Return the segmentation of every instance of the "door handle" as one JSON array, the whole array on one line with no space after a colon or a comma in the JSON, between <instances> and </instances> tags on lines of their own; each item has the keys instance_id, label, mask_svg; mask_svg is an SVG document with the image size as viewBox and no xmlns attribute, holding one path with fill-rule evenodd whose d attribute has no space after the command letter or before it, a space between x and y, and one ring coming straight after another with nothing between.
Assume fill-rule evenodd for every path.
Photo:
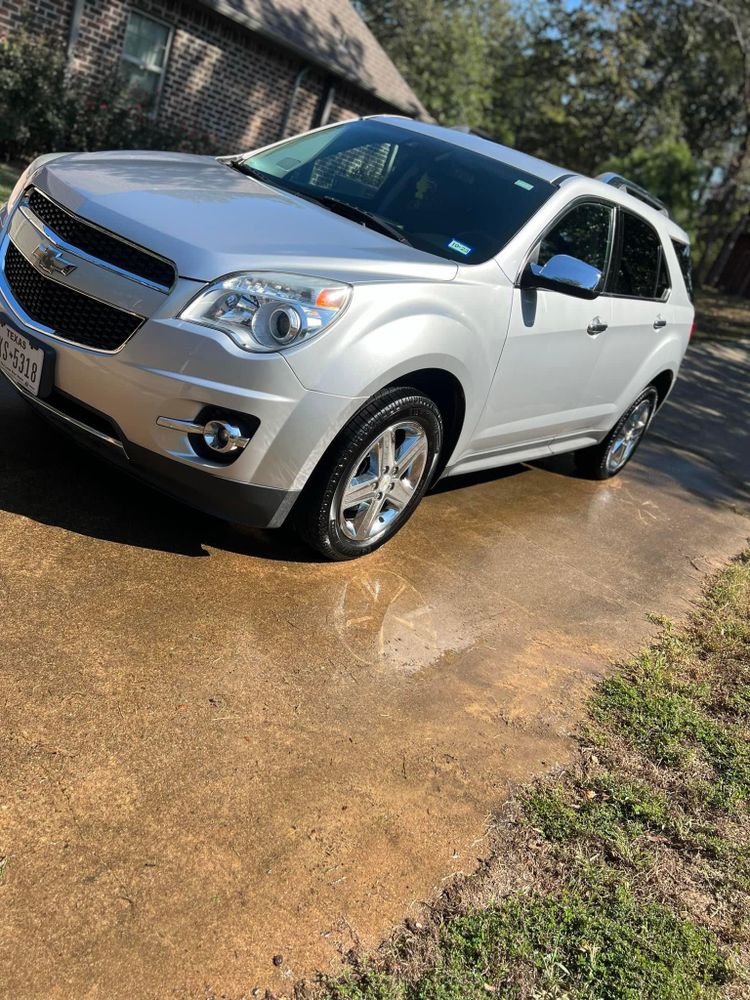
<instances>
[{"instance_id":1,"label":"door handle","mask_svg":"<svg viewBox=\"0 0 750 1000\"><path fill-rule=\"evenodd\" d=\"M667 324L667 320L660 316L658 316L654 322L653 325L654 330L664 328Z\"/></svg>"},{"instance_id":2,"label":"door handle","mask_svg":"<svg viewBox=\"0 0 750 1000\"><path fill-rule=\"evenodd\" d=\"M590 323L587 328L587 333L592 336L595 336L604 332L608 328L608 324L601 321L599 317L595 317Z\"/></svg>"}]
</instances>

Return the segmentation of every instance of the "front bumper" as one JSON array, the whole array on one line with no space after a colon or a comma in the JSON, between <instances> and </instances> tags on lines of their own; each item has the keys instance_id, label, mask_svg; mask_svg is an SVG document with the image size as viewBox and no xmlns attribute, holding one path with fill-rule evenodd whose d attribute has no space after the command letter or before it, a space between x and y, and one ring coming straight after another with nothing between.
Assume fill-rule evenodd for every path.
<instances>
[{"instance_id":1,"label":"front bumper","mask_svg":"<svg viewBox=\"0 0 750 1000\"><path fill-rule=\"evenodd\" d=\"M54 392L48 400L34 398L9 379L14 388L47 418L112 462L156 488L192 506L232 522L257 527L281 526L304 484L333 437L361 405L363 400L305 390L282 355L247 355L218 332L164 316L152 315L118 353L103 353L62 341L28 321L0 280L0 308L21 331L55 349ZM216 407L252 416L260 422L248 445L231 465L215 463L196 453L187 433L157 425L159 416L192 422L205 407ZM172 311L195 290L195 283L182 281L169 298ZM55 395L73 406L58 407ZM93 412L97 419L90 420L85 412Z\"/></svg>"},{"instance_id":2,"label":"front bumper","mask_svg":"<svg viewBox=\"0 0 750 1000\"><path fill-rule=\"evenodd\" d=\"M300 491L269 488L223 478L175 461L128 440L123 433L109 434L70 414L70 406L64 412L48 401L36 399L6 376L6 381L44 418L82 445L151 487L196 509L236 524L262 528L273 528L281 526L297 499Z\"/></svg>"},{"instance_id":3,"label":"front bumper","mask_svg":"<svg viewBox=\"0 0 750 1000\"><path fill-rule=\"evenodd\" d=\"M76 265L62 277L43 270L36 251L56 248L58 237L38 228L40 222L27 208L13 215L0 230L0 310L23 334L55 350L54 390L46 400L29 399L48 417L111 459L152 484L186 502L233 521L267 527L280 524L331 440L364 401L360 398L306 390L282 354L247 354L219 331L176 318L203 283L179 277L170 289L155 289L64 243L64 263ZM45 289L60 283L88 301L93 298L146 319L119 347L93 347L59 336L26 313L13 294L4 260L13 236L12 246L26 257L26 262L44 275ZM232 464L215 460L196 446L196 438L183 428L211 409L248 416L255 433ZM105 320L96 320L87 335L100 329ZM62 316L71 328L71 311ZM15 289L26 287L15 277ZM70 400L75 410L71 421Z\"/></svg>"}]
</instances>

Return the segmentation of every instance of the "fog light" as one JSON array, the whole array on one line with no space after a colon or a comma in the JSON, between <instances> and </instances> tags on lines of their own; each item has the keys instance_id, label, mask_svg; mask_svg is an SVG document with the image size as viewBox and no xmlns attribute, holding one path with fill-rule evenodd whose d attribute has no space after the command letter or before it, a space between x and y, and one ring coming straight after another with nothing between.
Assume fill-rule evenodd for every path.
<instances>
[{"instance_id":1,"label":"fog light","mask_svg":"<svg viewBox=\"0 0 750 1000\"><path fill-rule=\"evenodd\" d=\"M224 454L230 453L244 447L247 443L247 439L237 426L223 420L214 419L207 422L203 428L202 435L206 445L212 450Z\"/></svg>"},{"instance_id":2,"label":"fog light","mask_svg":"<svg viewBox=\"0 0 750 1000\"><path fill-rule=\"evenodd\" d=\"M193 451L202 458L221 464L228 465L235 461L246 447L260 424L258 417L213 406L205 406L193 420L160 416L156 422L158 426L174 430L186 434Z\"/></svg>"}]
</instances>

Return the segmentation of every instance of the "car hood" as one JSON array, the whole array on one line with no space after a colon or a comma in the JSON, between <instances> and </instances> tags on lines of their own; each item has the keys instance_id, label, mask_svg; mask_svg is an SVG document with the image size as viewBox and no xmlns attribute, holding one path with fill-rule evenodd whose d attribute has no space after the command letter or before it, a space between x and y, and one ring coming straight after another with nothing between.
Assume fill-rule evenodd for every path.
<instances>
[{"instance_id":1,"label":"car hood","mask_svg":"<svg viewBox=\"0 0 750 1000\"><path fill-rule=\"evenodd\" d=\"M449 280L458 272L455 264L407 246L337 215L320 206L253 179L206 155L136 152L69 154L42 166L32 181L70 211L173 261L182 277L208 282L229 272L252 268L301 270L333 277L372 278L389 277Z\"/></svg>"}]
</instances>

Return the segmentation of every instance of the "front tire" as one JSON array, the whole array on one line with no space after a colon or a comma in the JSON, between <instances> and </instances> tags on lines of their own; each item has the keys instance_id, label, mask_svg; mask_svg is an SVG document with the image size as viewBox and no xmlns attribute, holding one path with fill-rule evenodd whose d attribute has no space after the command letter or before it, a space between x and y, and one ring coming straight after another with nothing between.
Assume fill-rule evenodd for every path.
<instances>
[{"instance_id":1,"label":"front tire","mask_svg":"<svg viewBox=\"0 0 750 1000\"><path fill-rule=\"evenodd\" d=\"M301 498L296 525L302 539L330 560L345 560L360 557L377 549L403 527L426 492L443 441L443 426L440 411L432 400L413 388L404 386L384 390L374 396L342 431L314 473Z\"/></svg>"},{"instance_id":2,"label":"front tire","mask_svg":"<svg viewBox=\"0 0 750 1000\"><path fill-rule=\"evenodd\" d=\"M655 386L648 386L626 411L603 441L597 445L575 452L574 457L577 468L586 477L597 480L606 480L620 473L633 456L648 428L658 406L659 398Z\"/></svg>"}]
</instances>

